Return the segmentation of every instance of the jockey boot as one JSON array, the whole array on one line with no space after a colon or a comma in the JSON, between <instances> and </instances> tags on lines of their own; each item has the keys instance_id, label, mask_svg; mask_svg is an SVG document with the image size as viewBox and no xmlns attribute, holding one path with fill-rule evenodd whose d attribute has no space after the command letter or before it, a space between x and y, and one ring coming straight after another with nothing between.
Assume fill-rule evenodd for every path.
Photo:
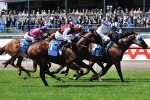
<instances>
[{"instance_id":1,"label":"jockey boot","mask_svg":"<svg viewBox=\"0 0 150 100\"><path fill-rule=\"evenodd\" d=\"M69 42L67 41L62 41L58 46L58 48L62 51L65 44Z\"/></svg>"},{"instance_id":2,"label":"jockey boot","mask_svg":"<svg viewBox=\"0 0 150 100\"><path fill-rule=\"evenodd\" d=\"M105 54L107 54L107 49L108 49L107 45L109 42L110 41L105 41L105 43L103 45L102 49Z\"/></svg>"}]
</instances>

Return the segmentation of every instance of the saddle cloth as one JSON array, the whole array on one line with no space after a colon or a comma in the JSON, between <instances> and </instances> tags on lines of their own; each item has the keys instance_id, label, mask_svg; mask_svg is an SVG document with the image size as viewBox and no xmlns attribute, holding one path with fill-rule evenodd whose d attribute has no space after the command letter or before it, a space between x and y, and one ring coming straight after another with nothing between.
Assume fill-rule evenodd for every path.
<instances>
[{"instance_id":1,"label":"saddle cloth","mask_svg":"<svg viewBox=\"0 0 150 100\"><path fill-rule=\"evenodd\" d=\"M93 44L91 52L92 55L99 56L103 56L103 53L102 46L97 44Z\"/></svg>"},{"instance_id":2,"label":"saddle cloth","mask_svg":"<svg viewBox=\"0 0 150 100\"><path fill-rule=\"evenodd\" d=\"M53 39L53 40L50 41L48 49L48 55L55 56L59 55L58 54L58 49L57 44L58 46L58 41Z\"/></svg>"},{"instance_id":3,"label":"saddle cloth","mask_svg":"<svg viewBox=\"0 0 150 100\"><path fill-rule=\"evenodd\" d=\"M24 51L30 43L31 42L29 42L24 39L22 39L20 43L20 45L18 49L20 51Z\"/></svg>"}]
</instances>

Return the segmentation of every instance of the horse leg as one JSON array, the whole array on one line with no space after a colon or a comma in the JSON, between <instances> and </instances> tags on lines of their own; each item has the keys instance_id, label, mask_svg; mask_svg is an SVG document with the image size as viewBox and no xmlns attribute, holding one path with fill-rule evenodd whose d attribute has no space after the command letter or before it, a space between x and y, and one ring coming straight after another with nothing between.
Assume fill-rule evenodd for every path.
<instances>
[{"instance_id":1,"label":"horse leg","mask_svg":"<svg viewBox=\"0 0 150 100\"><path fill-rule=\"evenodd\" d=\"M58 80L62 83L66 82L65 81L53 74L49 71L49 69L48 65L44 62L43 64L44 66L44 72L48 75L49 75L57 80ZM45 86L49 85L45 83L46 79L44 82ZM45 75L44 76L45 78Z\"/></svg>"},{"instance_id":2,"label":"horse leg","mask_svg":"<svg viewBox=\"0 0 150 100\"><path fill-rule=\"evenodd\" d=\"M55 74L56 74L60 72L65 66L61 65L59 68L52 72L50 73ZM61 74L62 74L62 73L61 72Z\"/></svg>"},{"instance_id":3,"label":"horse leg","mask_svg":"<svg viewBox=\"0 0 150 100\"><path fill-rule=\"evenodd\" d=\"M49 71L49 69L47 69L46 74L49 75L57 80L58 80L62 83L66 82L62 79L58 77Z\"/></svg>"},{"instance_id":4,"label":"horse leg","mask_svg":"<svg viewBox=\"0 0 150 100\"><path fill-rule=\"evenodd\" d=\"M22 60L23 62L23 57L18 57L18 60L16 66L17 68L18 66L20 68L20 70L21 68L20 73L21 76L21 70L23 71L26 72L29 77L31 77L31 76L28 70L27 70L21 66Z\"/></svg>"},{"instance_id":5,"label":"horse leg","mask_svg":"<svg viewBox=\"0 0 150 100\"><path fill-rule=\"evenodd\" d=\"M104 69L104 64L103 66L102 62L98 62L97 60L97 64L103 69L98 73L100 74L100 72L102 73ZM96 75L92 75L91 80L96 80L98 78L94 76Z\"/></svg>"},{"instance_id":6,"label":"horse leg","mask_svg":"<svg viewBox=\"0 0 150 100\"><path fill-rule=\"evenodd\" d=\"M42 65L39 64L40 68L40 77L42 80L45 86L48 86L48 84L45 78L45 72Z\"/></svg>"},{"instance_id":7,"label":"horse leg","mask_svg":"<svg viewBox=\"0 0 150 100\"><path fill-rule=\"evenodd\" d=\"M79 66L83 66L83 67L88 69L92 71L95 75L96 78L100 80L98 81L101 81L101 78L100 78L98 73L90 66L89 66L83 62L82 61L79 65ZM79 76L80 77L83 75ZM91 82L91 79L90 80Z\"/></svg>"},{"instance_id":8,"label":"horse leg","mask_svg":"<svg viewBox=\"0 0 150 100\"><path fill-rule=\"evenodd\" d=\"M18 70L18 74L20 77L21 73L21 69L14 64L14 63L16 59L15 59L11 61L10 65L11 65L17 69Z\"/></svg>"},{"instance_id":9,"label":"horse leg","mask_svg":"<svg viewBox=\"0 0 150 100\"><path fill-rule=\"evenodd\" d=\"M65 76L67 76L69 71L69 67L66 67L66 70L62 71L61 70L61 74L65 74Z\"/></svg>"},{"instance_id":10,"label":"horse leg","mask_svg":"<svg viewBox=\"0 0 150 100\"><path fill-rule=\"evenodd\" d=\"M120 78L123 83L124 81L121 69L121 63L119 62L115 64L116 69Z\"/></svg>"},{"instance_id":11,"label":"horse leg","mask_svg":"<svg viewBox=\"0 0 150 100\"><path fill-rule=\"evenodd\" d=\"M69 79L72 79L78 80L78 78L80 78L83 74L83 69L77 65L76 68L77 66L78 71L77 76L75 73L72 78Z\"/></svg>"},{"instance_id":12,"label":"horse leg","mask_svg":"<svg viewBox=\"0 0 150 100\"><path fill-rule=\"evenodd\" d=\"M89 62L89 66L92 67L94 64L95 63L90 60ZM91 71L88 69L85 70L87 71L82 74L85 75L89 73Z\"/></svg>"},{"instance_id":13,"label":"horse leg","mask_svg":"<svg viewBox=\"0 0 150 100\"><path fill-rule=\"evenodd\" d=\"M104 67L102 71L99 72L100 77L101 76L105 75L110 68L113 64L111 63L107 63L105 67Z\"/></svg>"},{"instance_id":14,"label":"horse leg","mask_svg":"<svg viewBox=\"0 0 150 100\"><path fill-rule=\"evenodd\" d=\"M41 65L40 63L40 76L45 86L48 86L48 84L45 78L45 73L49 75L57 80L58 80L62 83L66 82L65 81L58 77L53 74L49 71L49 67L48 66L46 62L45 64L44 60Z\"/></svg>"},{"instance_id":15,"label":"horse leg","mask_svg":"<svg viewBox=\"0 0 150 100\"><path fill-rule=\"evenodd\" d=\"M65 76L67 76L69 71L69 68L76 72L78 74L79 74L78 70L80 69L76 66L78 66L74 61L72 64L71 63L69 67L66 67L66 70L61 72L61 74L65 74ZM73 77L77 76L76 75L75 73Z\"/></svg>"}]
</instances>

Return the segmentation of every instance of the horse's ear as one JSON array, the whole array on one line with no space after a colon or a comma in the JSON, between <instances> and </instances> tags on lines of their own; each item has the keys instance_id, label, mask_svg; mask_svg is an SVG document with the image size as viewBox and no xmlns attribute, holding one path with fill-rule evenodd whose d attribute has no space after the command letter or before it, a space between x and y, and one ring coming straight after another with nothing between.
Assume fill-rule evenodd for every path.
<instances>
[{"instance_id":1,"label":"horse's ear","mask_svg":"<svg viewBox=\"0 0 150 100\"><path fill-rule=\"evenodd\" d=\"M88 29L93 33L94 31L94 29Z\"/></svg>"}]
</instances>

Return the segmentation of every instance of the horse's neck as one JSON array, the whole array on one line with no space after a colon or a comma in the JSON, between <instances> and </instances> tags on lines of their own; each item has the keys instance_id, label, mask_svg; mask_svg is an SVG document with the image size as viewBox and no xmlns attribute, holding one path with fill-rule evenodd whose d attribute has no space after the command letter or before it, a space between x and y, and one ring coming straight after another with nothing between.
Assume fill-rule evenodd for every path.
<instances>
[{"instance_id":1,"label":"horse's neck","mask_svg":"<svg viewBox=\"0 0 150 100\"><path fill-rule=\"evenodd\" d=\"M122 50L124 53L133 43L133 42L126 38L121 38L123 39L119 39L118 45ZM126 39L127 39L127 40L126 41Z\"/></svg>"},{"instance_id":2,"label":"horse's neck","mask_svg":"<svg viewBox=\"0 0 150 100\"><path fill-rule=\"evenodd\" d=\"M52 33L49 37L44 40L51 41L53 39L55 39L55 33Z\"/></svg>"}]
</instances>

